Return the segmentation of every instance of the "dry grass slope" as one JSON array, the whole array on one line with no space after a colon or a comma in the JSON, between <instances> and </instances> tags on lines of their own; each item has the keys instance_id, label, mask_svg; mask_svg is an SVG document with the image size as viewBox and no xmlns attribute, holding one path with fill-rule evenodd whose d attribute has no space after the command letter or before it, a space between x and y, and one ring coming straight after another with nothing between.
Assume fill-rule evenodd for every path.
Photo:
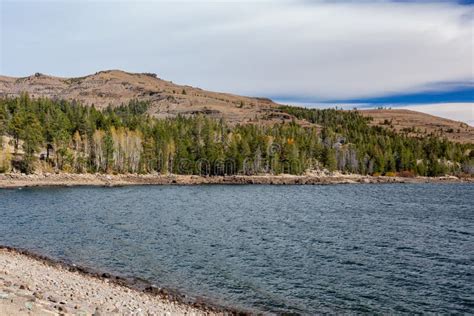
<instances>
[{"instance_id":1,"label":"dry grass slope","mask_svg":"<svg viewBox=\"0 0 474 316\"><path fill-rule=\"evenodd\" d=\"M93 105L99 108L104 108L109 105L116 106L134 99L147 101L151 102L150 114L158 118L162 118L171 116L202 113L213 117L226 119L229 123L247 123L259 120L279 121L291 119L290 117L274 110L278 105L267 99L245 97L222 93L210 92L195 87L179 85L158 78L155 74L143 73L129 73L117 70L110 70L83 77L73 78L63 78L44 75L38 73L29 77L19 78L0 76L0 96L16 96L25 91L33 97L43 97L58 98L70 100L77 100L89 105Z\"/></svg>"},{"instance_id":2,"label":"dry grass slope","mask_svg":"<svg viewBox=\"0 0 474 316\"><path fill-rule=\"evenodd\" d=\"M463 143L474 143L474 128L465 123L455 121L410 110L396 109L378 109L376 110L361 110L360 113L373 118L372 125L379 125L390 129L394 129L398 132L407 132L413 136L422 136L430 134L436 135L440 137L445 137L451 141Z\"/></svg>"}]
</instances>

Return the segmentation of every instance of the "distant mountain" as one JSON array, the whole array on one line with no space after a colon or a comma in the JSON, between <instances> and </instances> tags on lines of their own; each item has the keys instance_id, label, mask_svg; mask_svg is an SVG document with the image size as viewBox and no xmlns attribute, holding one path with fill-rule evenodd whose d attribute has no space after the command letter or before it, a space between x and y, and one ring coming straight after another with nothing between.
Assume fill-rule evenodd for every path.
<instances>
[{"instance_id":1,"label":"distant mountain","mask_svg":"<svg viewBox=\"0 0 474 316\"><path fill-rule=\"evenodd\" d=\"M149 114L158 118L173 117L179 115L189 115L201 113L214 118L222 118L231 124L244 124L248 123L269 124L288 121L295 119L292 115L280 111L278 104L269 99L263 98L247 97L224 93L212 92L189 86L176 84L159 78L156 74L148 73L130 73L118 70L99 71L92 75L74 78L65 78L50 76L38 73L27 77L19 78L0 76L0 97L11 96L17 96L24 92L28 92L31 97L47 97L55 99L77 100L86 105L93 105L97 108L102 109L110 105L115 106L126 104L133 99L150 102ZM445 137L455 142L470 143L474 142L474 129L467 124L417 112L404 110L362 110L361 114L375 118L371 125L376 125L402 132L413 131L409 133L415 136L433 134ZM295 120L302 125L313 125L304 120Z\"/></svg>"}]
</instances>

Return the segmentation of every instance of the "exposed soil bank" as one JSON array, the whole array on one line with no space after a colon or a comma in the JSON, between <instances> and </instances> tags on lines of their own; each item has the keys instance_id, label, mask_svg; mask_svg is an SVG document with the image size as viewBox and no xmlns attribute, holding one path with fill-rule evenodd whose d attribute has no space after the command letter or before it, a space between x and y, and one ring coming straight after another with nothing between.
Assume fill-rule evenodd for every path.
<instances>
[{"instance_id":1,"label":"exposed soil bank","mask_svg":"<svg viewBox=\"0 0 474 316\"><path fill-rule=\"evenodd\" d=\"M62 262L52 260L46 257L21 250L0 246L0 315L56 315L60 314L69 315L148 315L245 315L249 312L236 310L218 306L198 298L192 298L173 291L156 287L143 280L132 278L125 278L95 271Z\"/></svg>"},{"instance_id":2,"label":"exposed soil bank","mask_svg":"<svg viewBox=\"0 0 474 316\"><path fill-rule=\"evenodd\" d=\"M0 174L0 188L32 187L41 186L117 186L140 185L168 185L172 184L183 185L214 184L262 184L285 185L345 184L358 183L460 183L465 182L470 183L474 183L474 178L459 178L451 176L443 177L418 177L410 178L378 176L380 177L357 175L345 175L341 174L327 175L304 175L300 176L286 175L231 176L216 176L210 177L186 175L139 175L135 174L121 175L89 174L68 174L64 173L56 174L50 174L46 173L37 175L13 174Z\"/></svg>"}]
</instances>

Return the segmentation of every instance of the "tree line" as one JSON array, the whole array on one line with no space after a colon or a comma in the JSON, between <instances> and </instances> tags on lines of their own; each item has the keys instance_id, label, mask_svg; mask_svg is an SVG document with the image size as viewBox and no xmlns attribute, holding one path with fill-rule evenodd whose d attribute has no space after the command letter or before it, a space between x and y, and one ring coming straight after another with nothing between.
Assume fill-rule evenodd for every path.
<instances>
[{"instance_id":1,"label":"tree line","mask_svg":"<svg viewBox=\"0 0 474 316\"><path fill-rule=\"evenodd\" d=\"M324 110L314 110L292 107L281 107L280 110L310 123L303 126L295 122L266 125L249 124L232 126L221 120L212 119L201 115L160 119L150 117L147 113L149 103L133 100L121 106L100 110L79 103L45 98L31 99L26 93L19 97L0 99L0 149L0 172L19 171L30 174L36 170L82 173L167 173L208 175L259 174L264 173L279 174L284 173L301 174L308 170L323 168L363 174L387 174L397 172L407 172L411 174L435 176L447 173L458 173L472 168L473 156L473 144L457 144L436 137L416 138L390 131L381 127L369 126L369 119L354 111Z\"/></svg>"}]
</instances>

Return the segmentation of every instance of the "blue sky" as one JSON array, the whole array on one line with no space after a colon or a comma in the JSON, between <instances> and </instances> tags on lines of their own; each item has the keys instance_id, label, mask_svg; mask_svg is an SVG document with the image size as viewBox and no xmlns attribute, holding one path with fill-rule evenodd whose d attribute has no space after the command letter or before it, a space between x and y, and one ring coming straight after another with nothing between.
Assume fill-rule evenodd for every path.
<instances>
[{"instance_id":1,"label":"blue sky","mask_svg":"<svg viewBox=\"0 0 474 316\"><path fill-rule=\"evenodd\" d=\"M162 78L207 89L254 96L264 96L290 103L324 106L339 104L373 106L430 106L432 113L449 117L449 107L455 118L474 123L473 32L474 1L290 1L233 1L227 0L197 1L84 1L0 0L0 75L25 76L38 72L61 76L80 76L106 69L121 69L133 72L155 72ZM433 112L437 106L443 111Z\"/></svg>"}]
</instances>

